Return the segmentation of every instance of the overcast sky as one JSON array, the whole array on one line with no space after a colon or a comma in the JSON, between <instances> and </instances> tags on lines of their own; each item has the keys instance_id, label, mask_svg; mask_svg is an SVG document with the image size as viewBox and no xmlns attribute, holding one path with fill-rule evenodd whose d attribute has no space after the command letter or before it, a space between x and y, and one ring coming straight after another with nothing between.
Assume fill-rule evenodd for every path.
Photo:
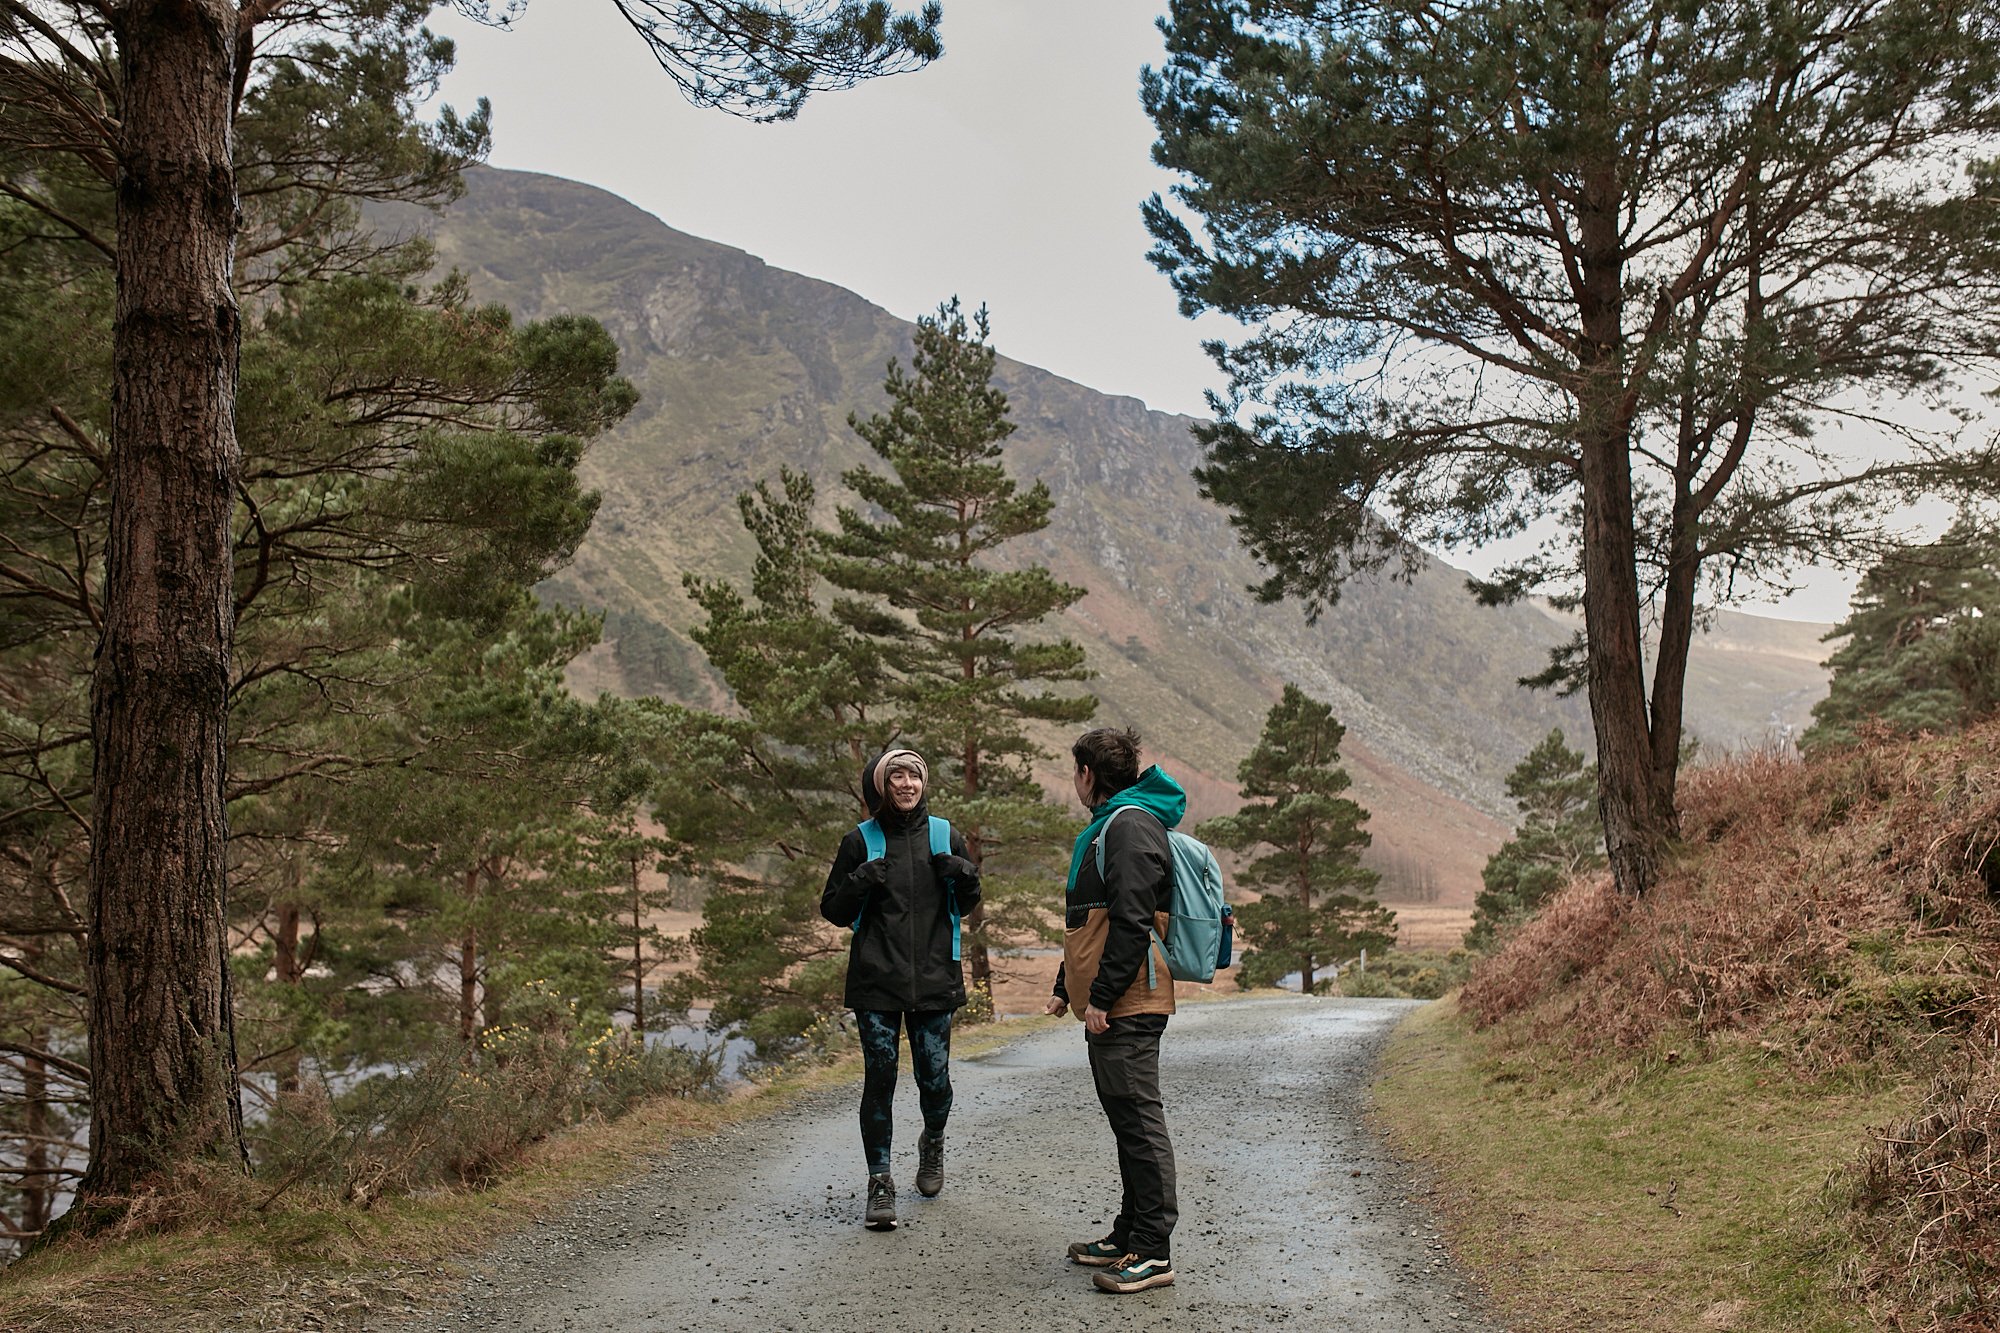
<instances>
[{"instance_id":1,"label":"overcast sky","mask_svg":"<svg viewBox=\"0 0 2000 1333\"><path fill-rule=\"evenodd\" d=\"M1140 68L1162 61L1157 0L945 0L945 57L926 69L811 99L795 123L760 125L687 105L609 0L534 0L510 31L487 30L441 10L432 25L459 40L459 64L441 96L464 110L483 94L494 101L494 166L558 174L612 191L683 231L738 247L779 267L836 283L906 319L928 312L951 295L989 306L998 350L1106 393L1135 396L1156 409L1204 416L1203 391L1222 382L1199 343L1239 327L1216 315L1195 323L1180 317L1168 281L1149 264L1139 204L1173 182L1149 160L1153 131L1137 100ZM1843 616L1852 578L1828 572L1776 613L1827 622ZM1485 570L1492 559L1454 551L1451 563Z\"/></svg>"},{"instance_id":2,"label":"overcast sky","mask_svg":"<svg viewBox=\"0 0 2000 1333\"><path fill-rule=\"evenodd\" d=\"M1139 69L1162 58L1155 0L947 0L946 57L927 69L812 98L796 122L760 125L687 105L609 0L533 0L512 32L492 32L441 13L434 24L460 41L459 67L444 96L464 108L482 93L494 99L495 165L559 174L612 190L683 231L736 246L785 269L837 283L907 319L929 312L951 295L991 307L995 345L1004 353L1106 392L1136 396L1157 409L1202 414L1202 389L1220 382L1193 324L1178 315L1168 281L1148 264L1139 204L1171 179L1150 163L1151 127L1138 102Z\"/></svg>"}]
</instances>

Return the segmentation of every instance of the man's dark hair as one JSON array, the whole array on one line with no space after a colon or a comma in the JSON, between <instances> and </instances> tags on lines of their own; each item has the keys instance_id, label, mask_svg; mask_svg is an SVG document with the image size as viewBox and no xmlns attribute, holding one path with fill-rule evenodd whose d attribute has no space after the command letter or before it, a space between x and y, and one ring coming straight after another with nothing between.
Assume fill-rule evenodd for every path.
<instances>
[{"instance_id":1,"label":"man's dark hair","mask_svg":"<svg viewBox=\"0 0 2000 1333\"><path fill-rule=\"evenodd\" d=\"M1097 797L1104 798L1133 785L1139 777L1140 737L1136 731L1129 729L1096 728L1078 737L1072 746L1072 754L1078 768L1088 767L1092 773Z\"/></svg>"}]
</instances>

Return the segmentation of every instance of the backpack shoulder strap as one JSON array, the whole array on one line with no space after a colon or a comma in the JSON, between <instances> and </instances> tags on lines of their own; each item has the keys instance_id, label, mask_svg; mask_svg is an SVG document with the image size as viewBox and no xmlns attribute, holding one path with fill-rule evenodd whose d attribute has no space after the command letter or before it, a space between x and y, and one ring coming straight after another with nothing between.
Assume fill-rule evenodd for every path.
<instances>
[{"instance_id":1,"label":"backpack shoulder strap","mask_svg":"<svg viewBox=\"0 0 2000 1333\"><path fill-rule=\"evenodd\" d=\"M1106 875L1106 842L1111 824L1122 810L1132 807L1120 806L1115 808L1107 818L1095 841L1095 855L1097 868L1102 882Z\"/></svg>"},{"instance_id":2,"label":"backpack shoulder strap","mask_svg":"<svg viewBox=\"0 0 2000 1333\"><path fill-rule=\"evenodd\" d=\"M1106 877L1106 841L1111 824L1122 810L1131 807L1121 806L1114 809L1108 817L1095 842L1096 862L1101 881ZM1157 931L1148 927L1149 940L1146 958L1148 988L1153 990L1157 986L1154 956L1155 947L1164 952L1164 945Z\"/></svg>"},{"instance_id":3,"label":"backpack shoulder strap","mask_svg":"<svg viewBox=\"0 0 2000 1333\"><path fill-rule=\"evenodd\" d=\"M862 834L867 860L880 859L886 853L886 839L883 831L877 820L871 818L856 825L858 833ZM851 928L857 931L865 914L866 906L864 902Z\"/></svg>"},{"instance_id":4,"label":"backpack shoulder strap","mask_svg":"<svg viewBox=\"0 0 2000 1333\"><path fill-rule=\"evenodd\" d=\"M951 825L948 820L938 816L929 816L929 845L933 856L950 854ZM959 962L962 957L962 936L961 915L958 905L954 886L946 880L947 905L952 926L952 961Z\"/></svg>"}]
</instances>

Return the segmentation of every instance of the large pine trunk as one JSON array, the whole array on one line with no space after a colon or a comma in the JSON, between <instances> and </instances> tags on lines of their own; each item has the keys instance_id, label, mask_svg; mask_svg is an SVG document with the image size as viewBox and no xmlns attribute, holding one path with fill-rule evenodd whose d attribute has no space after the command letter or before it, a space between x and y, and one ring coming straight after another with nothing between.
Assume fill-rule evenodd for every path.
<instances>
[{"instance_id":1,"label":"large pine trunk","mask_svg":"<svg viewBox=\"0 0 2000 1333\"><path fill-rule=\"evenodd\" d=\"M969 992L987 991L990 995L992 984L991 958L983 939L983 929L985 922L983 903L961 920L962 953L967 965Z\"/></svg>"},{"instance_id":2,"label":"large pine trunk","mask_svg":"<svg viewBox=\"0 0 2000 1333\"><path fill-rule=\"evenodd\" d=\"M1596 739L1600 811L1609 862L1617 888L1630 895L1643 894L1656 879L1661 851L1671 831L1671 800L1663 817L1656 793L1652 730L1648 719L1636 575L1630 558L1632 518L1628 457L1620 441L1587 441L1584 448L1584 602L1589 701Z\"/></svg>"},{"instance_id":3,"label":"large pine trunk","mask_svg":"<svg viewBox=\"0 0 2000 1333\"><path fill-rule=\"evenodd\" d=\"M1578 410L1578 449L1582 498L1582 560L1588 694L1596 740L1600 811L1609 862L1617 888L1628 895L1639 896L1652 886L1673 822L1671 787L1663 806L1656 783L1653 730L1648 712L1636 555L1636 529L1630 460L1633 399L1625 378L1623 316L1624 280L1619 208L1622 197L1613 130L1616 122L1608 100L1609 72L1602 52L1592 74L1601 99L1593 120L1602 134L1595 165L1584 176L1584 201L1579 214L1581 348L1574 397Z\"/></svg>"},{"instance_id":4,"label":"large pine trunk","mask_svg":"<svg viewBox=\"0 0 2000 1333\"><path fill-rule=\"evenodd\" d=\"M1313 994L1316 981L1314 957L1309 944L1301 959L1301 993L1307 995ZM1305 919L1309 921L1312 904L1310 888L1303 870L1299 878L1298 891L1299 900L1306 913ZM1307 853L1307 848L1301 847L1302 856Z\"/></svg>"},{"instance_id":5,"label":"large pine trunk","mask_svg":"<svg viewBox=\"0 0 2000 1333\"><path fill-rule=\"evenodd\" d=\"M238 210L230 144L237 13L223 0L135 0L120 8L117 33L125 84L118 192L113 404L103 628L93 680L94 800L88 967L91 991L91 1162L77 1194L80 1219L118 1211L121 1200L197 1161L245 1162L225 929L225 733L233 628L230 526L238 459L233 419L240 332L230 273Z\"/></svg>"}]
</instances>

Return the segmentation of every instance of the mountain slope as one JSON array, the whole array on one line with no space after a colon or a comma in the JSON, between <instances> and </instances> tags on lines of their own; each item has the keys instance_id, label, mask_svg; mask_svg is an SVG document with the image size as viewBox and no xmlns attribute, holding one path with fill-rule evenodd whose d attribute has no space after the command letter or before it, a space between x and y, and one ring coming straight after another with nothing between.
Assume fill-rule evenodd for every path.
<instances>
[{"instance_id":1,"label":"mountain slope","mask_svg":"<svg viewBox=\"0 0 2000 1333\"><path fill-rule=\"evenodd\" d=\"M1089 650L1104 722L1137 725L1156 755L1188 781L1197 818L1234 805L1234 771L1286 680L1331 703L1351 732L1346 753L1393 895L1430 883L1446 901L1469 901L1485 856L1505 834L1504 774L1554 724L1579 742L1589 731L1583 703L1525 692L1515 679L1538 669L1567 629L1535 606L1482 610L1464 592L1462 574L1432 559L1408 582L1359 582L1314 626L1293 605L1261 606L1244 589L1260 576L1218 508L1200 498L1188 473L1200 456L1185 419L1002 358L997 376L1018 427L1007 456L1017 477L1047 481L1057 500L1052 525L1019 553L1092 590L1060 626ZM605 191L552 177L484 169L469 174L467 196L441 218L400 213L395 222L431 231L443 263L466 271L475 293L531 318L572 311L603 320L644 398L631 419L593 449L587 470L605 499L590 540L550 590L558 598L608 608L611 643L583 666L580 683L717 703L721 692L683 632L695 617L679 586L682 570L744 576L753 553L733 507L735 494L789 464L815 476L830 519L842 469L876 461L845 423L850 410L875 410L887 361L909 356L911 326L837 286L777 270L736 249L684 235ZM1727 659L1703 647L1691 713L1706 736L1726 743L1761 732L1768 716L1798 724L1824 684L1817 667L1738 639ZM966 301L995 300L996 345L1005 348L1005 294L965 292Z\"/></svg>"}]
</instances>

